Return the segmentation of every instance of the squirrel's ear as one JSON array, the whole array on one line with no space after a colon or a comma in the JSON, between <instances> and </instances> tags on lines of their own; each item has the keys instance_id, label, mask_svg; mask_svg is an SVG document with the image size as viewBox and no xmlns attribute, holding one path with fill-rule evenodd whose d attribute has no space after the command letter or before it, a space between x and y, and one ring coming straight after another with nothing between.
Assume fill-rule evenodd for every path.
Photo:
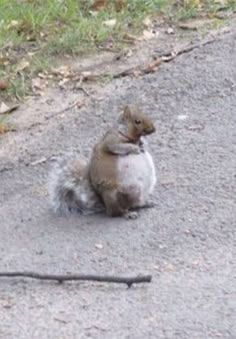
<instances>
[{"instance_id":1,"label":"squirrel's ear","mask_svg":"<svg viewBox=\"0 0 236 339\"><path fill-rule=\"evenodd\" d=\"M128 106L125 106L123 111L123 115L125 119L130 119L132 114L131 108L127 105Z\"/></svg>"}]
</instances>

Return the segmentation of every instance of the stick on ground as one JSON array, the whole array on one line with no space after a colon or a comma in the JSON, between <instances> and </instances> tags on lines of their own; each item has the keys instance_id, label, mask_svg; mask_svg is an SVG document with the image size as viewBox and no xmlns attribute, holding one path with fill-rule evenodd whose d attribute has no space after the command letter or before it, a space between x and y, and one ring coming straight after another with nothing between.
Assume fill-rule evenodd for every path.
<instances>
[{"instance_id":1,"label":"stick on ground","mask_svg":"<svg viewBox=\"0 0 236 339\"><path fill-rule=\"evenodd\" d=\"M0 277L7 278L20 277L36 279L43 280L52 280L57 281L61 283L65 281L93 281L100 282L117 283L121 283L125 284L131 288L132 284L143 283L150 283L152 279L152 275L141 275L128 277L110 276L93 275L79 274L58 275L50 274L42 274L30 271L17 271L15 272L0 272Z\"/></svg>"}]
</instances>

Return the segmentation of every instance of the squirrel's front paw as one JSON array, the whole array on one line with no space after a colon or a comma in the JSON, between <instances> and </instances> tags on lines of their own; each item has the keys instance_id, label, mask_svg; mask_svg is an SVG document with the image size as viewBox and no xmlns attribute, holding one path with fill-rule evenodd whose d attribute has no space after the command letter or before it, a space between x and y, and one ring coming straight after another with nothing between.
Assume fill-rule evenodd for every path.
<instances>
[{"instance_id":1,"label":"squirrel's front paw","mask_svg":"<svg viewBox=\"0 0 236 339\"><path fill-rule=\"evenodd\" d=\"M144 144L140 144L139 148L140 152L143 152L141 153L145 152L145 145Z\"/></svg>"},{"instance_id":2,"label":"squirrel's front paw","mask_svg":"<svg viewBox=\"0 0 236 339\"><path fill-rule=\"evenodd\" d=\"M133 152L131 153L135 154L139 154L143 151L142 150L140 147L136 146L133 148Z\"/></svg>"}]
</instances>

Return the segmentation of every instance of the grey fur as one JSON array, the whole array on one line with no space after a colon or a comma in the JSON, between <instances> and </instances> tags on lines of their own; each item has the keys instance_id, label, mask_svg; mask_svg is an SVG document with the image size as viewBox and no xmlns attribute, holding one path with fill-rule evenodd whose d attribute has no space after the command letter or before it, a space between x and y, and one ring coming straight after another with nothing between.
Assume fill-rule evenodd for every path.
<instances>
[{"instance_id":1,"label":"grey fur","mask_svg":"<svg viewBox=\"0 0 236 339\"><path fill-rule=\"evenodd\" d=\"M48 187L49 191L50 204L56 213L65 214L76 213L86 215L98 213L104 210L104 206L90 184L88 176L87 164L86 160L78 156L78 154L70 154L55 161L50 171Z\"/></svg>"}]
</instances>

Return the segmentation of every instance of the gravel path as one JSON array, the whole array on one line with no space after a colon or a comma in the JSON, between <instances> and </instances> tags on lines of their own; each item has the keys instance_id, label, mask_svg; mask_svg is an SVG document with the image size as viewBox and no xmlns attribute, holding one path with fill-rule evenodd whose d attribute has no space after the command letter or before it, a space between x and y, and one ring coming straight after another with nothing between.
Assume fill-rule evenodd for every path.
<instances>
[{"instance_id":1,"label":"gravel path","mask_svg":"<svg viewBox=\"0 0 236 339\"><path fill-rule=\"evenodd\" d=\"M134 79L128 78L116 80L100 89L87 105L78 112L70 111L58 117L51 117L51 112L56 111L76 98L76 94L51 90L45 97L31 101L24 106L18 119L21 127L17 132L8 134L1 139L0 188L0 209L1 221L0 244L0 270L32 270L48 273L65 273L136 274L141 273L153 275L153 283L134 286L129 290L123 285L87 283L69 283L61 284L28 280L0 279L0 338L8 339L43 338L94 338L177 339L236 338L236 235L236 48L236 34L232 32L223 36L214 43L178 57L174 62L162 65L156 73ZM144 210L138 220L111 219L104 216L76 217L63 218L53 215L47 203L46 182L49 162L43 159L70 149L72 145L88 155L95 141L113 120L120 106L138 100L143 109L156 120L157 134L149 137L158 175L158 181L155 192L158 205L155 209ZM41 164L33 162L42 159Z\"/></svg>"}]
</instances>

